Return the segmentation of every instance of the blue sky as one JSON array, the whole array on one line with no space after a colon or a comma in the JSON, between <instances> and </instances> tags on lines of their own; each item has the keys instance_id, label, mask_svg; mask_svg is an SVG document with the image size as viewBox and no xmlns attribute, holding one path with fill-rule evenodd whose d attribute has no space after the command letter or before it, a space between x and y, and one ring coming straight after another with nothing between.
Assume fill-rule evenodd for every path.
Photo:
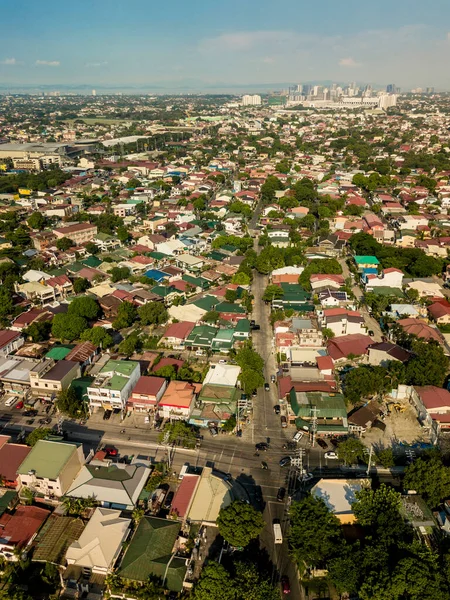
<instances>
[{"instance_id":1,"label":"blue sky","mask_svg":"<svg viewBox=\"0 0 450 600\"><path fill-rule=\"evenodd\" d=\"M439 89L450 89L450 0L379 0L372 2L365 0L285 0L279 3L272 0L173 0L164 3L153 0L58 0L15 0L0 0L1 29L0 62L0 82L10 84L85 84L94 86L161 85L199 85L301 82L313 80L362 81L383 84L392 82L406 89L412 86L435 86Z\"/></svg>"}]
</instances>

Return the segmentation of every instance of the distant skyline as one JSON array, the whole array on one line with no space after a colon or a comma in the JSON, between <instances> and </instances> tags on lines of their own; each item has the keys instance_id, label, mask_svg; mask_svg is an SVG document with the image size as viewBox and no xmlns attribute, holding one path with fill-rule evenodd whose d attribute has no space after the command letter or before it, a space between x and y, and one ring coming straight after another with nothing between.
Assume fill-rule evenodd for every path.
<instances>
[{"instance_id":1,"label":"distant skyline","mask_svg":"<svg viewBox=\"0 0 450 600\"><path fill-rule=\"evenodd\" d=\"M222 4L200 0L174 0L168 4L137 0L79 0L75 3L20 0L16 3L4 3L1 12L0 82L2 87L58 85L151 89L153 85L163 89L209 91L237 87L253 89L259 85L278 87L288 82L301 83L313 80L362 81L383 85L393 83L405 90L415 87L433 86L438 90L450 90L450 2L446 0L379 0L376 5L355 0L310 2L287 0L278 5L266 0L228 0Z\"/></svg>"}]
</instances>

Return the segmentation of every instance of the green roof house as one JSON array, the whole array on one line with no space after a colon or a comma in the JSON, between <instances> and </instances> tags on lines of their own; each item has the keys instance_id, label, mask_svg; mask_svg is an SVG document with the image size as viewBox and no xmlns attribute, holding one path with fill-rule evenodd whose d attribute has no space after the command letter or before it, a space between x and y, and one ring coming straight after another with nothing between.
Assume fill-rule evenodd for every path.
<instances>
[{"instance_id":1,"label":"green roof house","mask_svg":"<svg viewBox=\"0 0 450 600\"><path fill-rule=\"evenodd\" d=\"M354 258L358 271L358 272L362 272L366 269L377 269L379 264L380 264L378 260L375 256L363 255L355 255Z\"/></svg>"},{"instance_id":2,"label":"green roof house","mask_svg":"<svg viewBox=\"0 0 450 600\"><path fill-rule=\"evenodd\" d=\"M99 372L94 381L87 389L89 401L90 409L93 410L97 407L102 407L109 410L116 409L124 410L129 397L133 388L140 376L140 363L132 361L109 360Z\"/></svg>"},{"instance_id":3,"label":"green roof house","mask_svg":"<svg viewBox=\"0 0 450 600\"><path fill-rule=\"evenodd\" d=\"M161 578L170 591L178 592L182 590L187 568L185 559L176 556L178 535L180 530L180 523L176 521L145 516L141 520L129 544L117 573L124 579L141 582L146 582L151 575Z\"/></svg>"},{"instance_id":4,"label":"green roof house","mask_svg":"<svg viewBox=\"0 0 450 600\"><path fill-rule=\"evenodd\" d=\"M186 339L185 344L186 347L192 347L196 348L211 349L212 343L218 332L218 328L206 325L193 327L193 329Z\"/></svg>"},{"instance_id":5,"label":"green roof house","mask_svg":"<svg viewBox=\"0 0 450 600\"><path fill-rule=\"evenodd\" d=\"M292 410L297 417L296 424L298 428L302 428L306 427L311 429L312 423L312 419L316 416L316 430L318 434L344 434L348 432L347 412L343 395L338 393L334 394L329 394L321 392L297 392L292 388L290 394L290 402Z\"/></svg>"},{"instance_id":6,"label":"green roof house","mask_svg":"<svg viewBox=\"0 0 450 600\"><path fill-rule=\"evenodd\" d=\"M62 497L69 488L80 471L84 463L84 456L81 444L43 440L39 440L21 464L17 472L21 485L40 495Z\"/></svg>"}]
</instances>

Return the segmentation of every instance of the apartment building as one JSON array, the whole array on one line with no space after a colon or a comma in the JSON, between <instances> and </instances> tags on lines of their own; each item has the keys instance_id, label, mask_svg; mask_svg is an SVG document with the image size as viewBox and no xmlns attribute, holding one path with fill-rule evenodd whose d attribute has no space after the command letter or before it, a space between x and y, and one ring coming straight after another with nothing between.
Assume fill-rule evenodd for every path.
<instances>
[{"instance_id":1,"label":"apartment building","mask_svg":"<svg viewBox=\"0 0 450 600\"><path fill-rule=\"evenodd\" d=\"M60 392L67 389L73 380L81 375L80 365L78 362L67 360L56 361L52 359L44 359L37 364L30 372L30 376L31 394L38 396L43 396L49 398L54 398Z\"/></svg>"},{"instance_id":2,"label":"apartment building","mask_svg":"<svg viewBox=\"0 0 450 600\"><path fill-rule=\"evenodd\" d=\"M92 241L97 234L97 226L90 223L78 223L80 224L71 225L67 227L60 228L53 230L58 240L65 237L69 239L76 245L80 245L87 242Z\"/></svg>"},{"instance_id":3,"label":"apartment building","mask_svg":"<svg viewBox=\"0 0 450 600\"><path fill-rule=\"evenodd\" d=\"M102 408L106 410L118 409L122 411L126 410L126 404L128 399L140 376L140 363L132 361L109 360L100 371L91 386L87 388L87 392L89 400L89 407L92 413L97 408Z\"/></svg>"}]
</instances>

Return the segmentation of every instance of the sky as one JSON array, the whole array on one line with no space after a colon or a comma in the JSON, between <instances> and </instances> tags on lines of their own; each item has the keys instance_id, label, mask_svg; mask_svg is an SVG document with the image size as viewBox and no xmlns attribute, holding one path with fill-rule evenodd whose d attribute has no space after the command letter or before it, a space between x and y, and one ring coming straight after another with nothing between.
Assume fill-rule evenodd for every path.
<instances>
[{"instance_id":1,"label":"sky","mask_svg":"<svg viewBox=\"0 0 450 600\"><path fill-rule=\"evenodd\" d=\"M173 0L166 2L151 0L38 0L0 0L0 85L85 85L94 87L162 87L210 89L235 86L242 88L266 84L302 83L312 81L363 82L381 85L393 83L405 90L415 87L433 86L439 90L450 90L450 0L315 0L222 0Z\"/></svg>"}]
</instances>

